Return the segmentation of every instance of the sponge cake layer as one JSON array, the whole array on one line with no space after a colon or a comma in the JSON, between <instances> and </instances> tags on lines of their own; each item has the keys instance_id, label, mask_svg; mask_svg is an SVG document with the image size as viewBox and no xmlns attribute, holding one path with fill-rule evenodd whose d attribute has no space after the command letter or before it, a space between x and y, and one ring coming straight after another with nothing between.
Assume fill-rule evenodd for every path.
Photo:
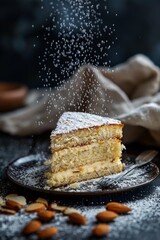
<instances>
[{"instance_id":1,"label":"sponge cake layer","mask_svg":"<svg viewBox=\"0 0 160 240\"><path fill-rule=\"evenodd\" d=\"M122 137L122 130L123 124L119 124L117 125L110 125L106 126L106 125L99 127L99 126L86 129L75 130L74 132L71 132L63 134L59 134L55 136L52 136L51 134L51 151L54 152L65 148L65 149L79 145L79 146L83 145L87 145L89 143L93 143L98 141L105 140L111 138L116 138L121 139Z\"/></svg>"},{"instance_id":2,"label":"sponge cake layer","mask_svg":"<svg viewBox=\"0 0 160 240\"><path fill-rule=\"evenodd\" d=\"M117 139L108 139L108 140L91 143L92 144L82 146L78 146L54 152L54 153L48 163L51 164L51 172L55 172L68 169L85 165L87 164L96 162L101 161L105 161L109 162L114 161L117 157L119 158L121 157L122 149L121 140Z\"/></svg>"}]
</instances>

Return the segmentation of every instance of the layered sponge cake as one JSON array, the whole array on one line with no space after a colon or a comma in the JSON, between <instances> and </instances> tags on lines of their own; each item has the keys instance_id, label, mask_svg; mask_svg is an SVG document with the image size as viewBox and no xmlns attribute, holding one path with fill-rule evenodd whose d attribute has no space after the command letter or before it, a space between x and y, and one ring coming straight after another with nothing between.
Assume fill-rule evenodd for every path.
<instances>
[{"instance_id":1,"label":"layered sponge cake","mask_svg":"<svg viewBox=\"0 0 160 240\"><path fill-rule=\"evenodd\" d=\"M122 150L122 146L121 142L123 125L120 121L87 113L77 112L65 112L60 118L57 124L56 128L51 134L51 150L52 154L51 158L48 162L50 165L50 172L47 173L47 182L50 187L57 187L81 181L108 175L120 172L123 170L123 165L121 161Z\"/></svg>"}]
</instances>

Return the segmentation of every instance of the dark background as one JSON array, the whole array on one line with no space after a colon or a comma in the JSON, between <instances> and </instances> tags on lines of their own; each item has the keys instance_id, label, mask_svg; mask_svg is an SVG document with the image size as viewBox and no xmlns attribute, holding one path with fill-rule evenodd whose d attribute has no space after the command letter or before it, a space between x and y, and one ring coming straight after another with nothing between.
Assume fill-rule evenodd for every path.
<instances>
[{"instance_id":1,"label":"dark background","mask_svg":"<svg viewBox=\"0 0 160 240\"><path fill-rule=\"evenodd\" d=\"M96 12L97 4L99 4L96 19L100 18L102 20L99 26L99 32L97 32L97 27L94 16L90 16L89 23L87 26L88 17L84 16L83 21L83 28L92 32L92 39L89 48L87 46L83 55L81 47L88 44L80 29L80 15L74 19L75 26L71 30L67 32L68 26L64 26L65 36L68 42L65 51L69 48L70 52L66 57L59 55L59 59L58 66L55 66L55 56L57 56L57 51L63 49L63 34L61 33L60 22L63 18L66 24L68 24L65 18L65 13L63 12L62 5L67 9L67 13L71 18L77 12L74 12L73 1L65 0L60 1L56 0L11 0L0 0L0 81L21 82L25 83L31 88L49 86L53 87L61 81L66 80L81 65L88 63L98 65L113 66L125 60L129 57L137 53L144 53L149 57L160 67L160 0L100 0L95 0L85 1L79 0L75 1L85 9L88 3ZM52 39L59 42L59 48L53 46L51 50L54 60L49 58L46 52L46 46L51 46ZM102 49L96 45L104 39L108 45ZM53 26L53 22L50 18L51 14L54 19L54 27L48 36L46 28ZM109 26L107 31L104 32L104 26ZM72 61L71 67L69 61L70 57ZM104 6L107 6L107 14ZM92 30L90 27L93 21ZM109 30L110 25L113 31ZM112 45L110 49L106 47ZM49 85L45 84L49 80ZM70 40L74 39L74 43Z\"/></svg>"}]
</instances>

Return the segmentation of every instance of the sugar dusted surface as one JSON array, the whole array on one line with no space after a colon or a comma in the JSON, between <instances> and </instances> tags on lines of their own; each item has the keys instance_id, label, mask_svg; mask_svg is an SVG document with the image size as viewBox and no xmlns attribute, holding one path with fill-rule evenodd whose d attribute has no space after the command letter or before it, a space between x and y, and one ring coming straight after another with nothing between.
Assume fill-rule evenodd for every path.
<instances>
[{"instance_id":1,"label":"sugar dusted surface","mask_svg":"<svg viewBox=\"0 0 160 240\"><path fill-rule=\"evenodd\" d=\"M80 112L66 112L62 114L62 115L59 119L56 129L53 131L52 132L51 136L54 136L58 134L63 134L67 133L80 129L90 128L96 126L108 125L117 124L121 124L121 121L106 117L98 116L98 115Z\"/></svg>"},{"instance_id":2,"label":"sugar dusted surface","mask_svg":"<svg viewBox=\"0 0 160 240\"><path fill-rule=\"evenodd\" d=\"M158 179L144 188L140 188L136 191L130 191L122 194L114 195L114 194L96 198L95 197L89 198L91 199L85 197L76 199L74 202L72 198L68 198L63 197L59 205L66 205L74 207L87 217L87 225L81 226L73 225L68 223L68 218L61 213L57 213L55 219L48 223L44 223L44 227L49 226L53 226L58 227L59 233L54 238L55 240L66 239L73 240L77 238L80 240L92 239L91 232L96 223L96 214L105 210L105 204L110 201L120 201L133 209L129 214L120 216L109 224L111 229L110 233L102 239L119 240L136 240L140 239L151 240L159 240L160 212L160 192L159 177ZM26 240L26 236L23 236L21 232L26 223L33 219L37 218L35 213L27 214L23 208L20 212L13 216L6 216L0 213L0 231L2 240ZM5 184L1 185L0 191L2 196L12 193L18 193L13 189L13 185L9 185L5 178ZM28 193L35 201L36 197L33 191L33 197L30 191L25 191L24 194ZM54 196L50 197L48 195L48 201L55 201ZM37 239L37 235L31 235L28 239ZM2 159L1 164L5 166L7 159ZM34 175L33 180L32 185L36 183L37 179ZM30 199L29 196L27 199L29 204ZM39 163L39 169L41 165L41 160ZM12 139L12 147L13 146L14 141ZM13 154L13 150L8 152ZM44 153L43 160L46 157ZM45 197L42 193L40 196ZM24 171L20 173L24 175Z\"/></svg>"},{"instance_id":3,"label":"sugar dusted surface","mask_svg":"<svg viewBox=\"0 0 160 240\"><path fill-rule=\"evenodd\" d=\"M141 189L136 195L132 194L132 199L127 202L122 202L133 209L130 213L126 215L122 215L117 218L113 222L109 223L111 230L107 237L103 238L104 239L118 240L121 239L130 240L137 239L152 239L159 240L160 210L160 186L153 187L153 189L148 190L150 194L146 194L146 190ZM87 225L82 226L80 227L76 225L69 224L67 216L63 216L60 212L56 214L56 219L54 219L49 223L45 223L43 227L52 226L56 226L59 230L59 234L53 238L56 239L76 239L78 235L79 239L83 240L90 239L92 229L95 225L96 221L96 214L100 212L105 210L104 204L106 204L106 201L102 200L98 206L90 201L89 207L75 203L74 205L72 202L72 207L74 207L78 210L83 214L87 216ZM27 222L28 223L32 219L36 219L36 213L29 214L22 210L14 216L10 216L0 215L1 239L4 240L15 239L24 240L27 238L20 233ZM36 235L32 235L29 239L37 239ZM107 202L111 201L113 200L111 195Z\"/></svg>"}]
</instances>

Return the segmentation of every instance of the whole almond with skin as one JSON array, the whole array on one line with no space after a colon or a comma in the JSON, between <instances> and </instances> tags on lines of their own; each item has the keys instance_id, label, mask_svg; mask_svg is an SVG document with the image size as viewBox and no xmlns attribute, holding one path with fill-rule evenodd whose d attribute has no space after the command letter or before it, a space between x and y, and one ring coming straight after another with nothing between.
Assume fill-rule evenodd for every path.
<instances>
[{"instance_id":1,"label":"whole almond with skin","mask_svg":"<svg viewBox=\"0 0 160 240\"><path fill-rule=\"evenodd\" d=\"M45 211L39 211L37 214L38 218L43 221L49 221L53 219L55 217L56 213L52 211L47 210Z\"/></svg>"},{"instance_id":2,"label":"whole almond with skin","mask_svg":"<svg viewBox=\"0 0 160 240\"><path fill-rule=\"evenodd\" d=\"M12 200L7 200L6 203L6 207L10 209L12 209L16 211L20 210L22 207L23 206L19 204L19 203Z\"/></svg>"},{"instance_id":3,"label":"whole almond with skin","mask_svg":"<svg viewBox=\"0 0 160 240\"><path fill-rule=\"evenodd\" d=\"M86 218L86 217L79 213L75 212L73 213L72 213L68 215L69 219L69 222L80 225L85 225L87 221Z\"/></svg>"},{"instance_id":4,"label":"whole almond with skin","mask_svg":"<svg viewBox=\"0 0 160 240\"><path fill-rule=\"evenodd\" d=\"M97 237L101 237L108 233L109 233L110 229L109 225L105 224L98 224L93 228L92 233L93 235Z\"/></svg>"},{"instance_id":5,"label":"whole almond with skin","mask_svg":"<svg viewBox=\"0 0 160 240\"><path fill-rule=\"evenodd\" d=\"M23 234L27 235L32 234L36 232L40 229L42 225L40 221L36 220L33 220L31 221L25 225L25 226L23 230Z\"/></svg>"},{"instance_id":6,"label":"whole almond with skin","mask_svg":"<svg viewBox=\"0 0 160 240\"><path fill-rule=\"evenodd\" d=\"M114 212L110 211L103 211L99 213L96 215L97 220L99 220L101 222L108 222L112 221L119 216L118 215L118 214Z\"/></svg>"},{"instance_id":7,"label":"whole almond with skin","mask_svg":"<svg viewBox=\"0 0 160 240\"><path fill-rule=\"evenodd\" d=\"M34 212L38 212L44 210L45 210L45 208L44 204L40 203L32 203L26 207L26 212L30 213Z\"/></svg>"},{"instance_id":8,"label":"whole almond with skin","mask_svg":"<svg viewBox=\"0 0 160 240\"><path fill-rule=\"evenodd\" d=\"M47 239L52 237L58 233L58 229L55 227L48 227L44 229L40 231L39 231L38 235L39 239L44 240L42 239Z\"/></svg>"},{"instance_id":9,"label":"whole almond with skin","mask_svg":"<svg viewBox=\"0 0 160 240\"><path fill-rule=\"evenodd\" d=\"M113 211L120 214L125 214L133 210L129 207L120 203L116 202L111 202L107 204L106 203L106 208L111 211Z\"/></svg>"}]
</instances>

